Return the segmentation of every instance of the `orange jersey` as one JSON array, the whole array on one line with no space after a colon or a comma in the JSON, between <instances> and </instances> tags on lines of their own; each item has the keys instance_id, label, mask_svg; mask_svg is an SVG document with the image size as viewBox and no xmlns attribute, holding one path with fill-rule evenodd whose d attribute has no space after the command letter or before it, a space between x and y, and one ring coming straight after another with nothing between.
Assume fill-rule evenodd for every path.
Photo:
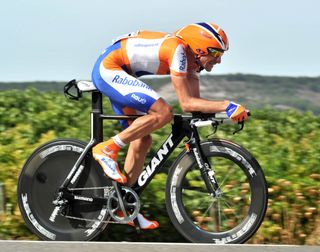
<instances>
[{"instance_id":1,"label":"orange jersey","mask_svg":"<svg viewBox=\"0 0 320 252\"><path fill-rule=\"evenodd\" d=\"M197 67L195 63L189 60L189 56L186 52L187 45L179 38L172 35L161 32L144 31L140 31L136 33L129 34L119 38L115 43L120 43L117 49L109 53L102 61L103 66L107 69L112 70L123 70L130 74L138 77L144 75L150 74L163 75L169 74L177 76L185 76L190 71L195 71Z\"/></svg>"}]
</instances>

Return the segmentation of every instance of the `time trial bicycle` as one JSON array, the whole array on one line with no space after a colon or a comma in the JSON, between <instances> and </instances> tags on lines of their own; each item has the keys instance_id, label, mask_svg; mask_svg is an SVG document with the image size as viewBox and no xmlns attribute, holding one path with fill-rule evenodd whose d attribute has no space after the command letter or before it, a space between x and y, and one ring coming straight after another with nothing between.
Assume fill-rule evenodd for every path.
<instances>
[{"instance_id":1,"label":"time trial bicycle","mask_svg":"<svg viewBox=\"0 0 320 252\"><path fill-rule=\"evenodd\" d=\"M17 191L19 207L26 224L30 230L40 238L46 240L92 240L98 237L110 223L123 224L133 220L137 229L140 229L136 217L140 210L140 195L158 172L164 168L166 160L180 143L185 139L185 147L175 160L169 170L166 185L166 202L167 212L175 228L189 241L200 243L244 243L256 232L263 220L267 207L267 184L262 170L256 159L244 148L230 141L219 139L201 139L198 131L200 127L209 126L216 130L218 126L229 120L225 114L210 114L194 113L190 115L174 115L171 132L143 170L136 184L132 188L121 185L105 176L102 169L92 156L92 147L103 140L103 120L135 120L139 115L126 116L104 115L102 103L103 96L90 81L78 81L72 80L65 87L64 93L68 98L77 100L82 97L83 92L90 92L92 96L91 127L91 138L88 144L75 139L59 139L46 143L35 150L26 162L20 174ZM120 210L124 213L120 218L116 213ZM237 132L243 129L243 121Z\"/></svg>"}]
</instances>

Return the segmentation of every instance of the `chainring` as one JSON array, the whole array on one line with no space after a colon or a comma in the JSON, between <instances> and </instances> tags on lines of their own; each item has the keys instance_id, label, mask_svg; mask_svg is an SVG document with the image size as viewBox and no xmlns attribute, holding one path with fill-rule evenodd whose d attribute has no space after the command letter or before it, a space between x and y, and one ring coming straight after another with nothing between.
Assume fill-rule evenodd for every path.
<instances>
[{"instance_id":1,"label":"chainring","mask_svg":"<svg viewBox=\"0 0 320 252\"><path fill-rule=\"evenodd\" d=\"M110 193L107 204L109 212L111 218L117 222L121 223L125 223L132 222L137 216L140 210L140 201L139 197L136 192L132 189L131 188L122 186L121 188L120 186L121 195L121 199L119 199L117 194L115 190L112 190ZM122 201L125 209L124 209L126 213L121 208L120 200L123 200Z\"/></svg>"}]
</instances>

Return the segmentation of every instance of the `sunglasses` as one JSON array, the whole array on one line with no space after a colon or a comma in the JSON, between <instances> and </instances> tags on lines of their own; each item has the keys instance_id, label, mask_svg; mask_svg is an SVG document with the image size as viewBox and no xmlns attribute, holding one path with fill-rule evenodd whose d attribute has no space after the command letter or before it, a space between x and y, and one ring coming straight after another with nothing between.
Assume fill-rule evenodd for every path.
<instances>
[{"instance_id":1,"label":"sunglasses","mask_svg":"<svg viewBox=\"0 0 320 252\"><path fill-rule=\"evenodd\" d=\"M208 47L210 48L207 48L209 54L214 57L221 57L224 53L224 51L221 51L214 48Z\"/></svg>"}]
</instances>

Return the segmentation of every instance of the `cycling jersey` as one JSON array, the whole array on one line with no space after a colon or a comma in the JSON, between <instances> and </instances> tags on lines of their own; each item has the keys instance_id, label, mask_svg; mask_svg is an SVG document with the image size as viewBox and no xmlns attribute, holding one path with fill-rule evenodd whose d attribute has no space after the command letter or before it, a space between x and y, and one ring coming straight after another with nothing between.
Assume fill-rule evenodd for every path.
<instances>
[{"instance_id":1,"label":"cycling jersey","mask_svg":"<svg viewBox=\"0 0 320 252\"><path fill-rule=\"evenodd\" d=\"M102 60L103 66L108 69L122 69L131 75L138 77L149 74L155 74L160 75L164 74L185 75L187 71L187 63L185 50L186 46L181 39L178 38L165 33L159 32L141 31L135 34L129 34L128 37L122 38L115 43L115 44L119 43L119 50L115 50Z\"/></svg>"},{"instance_id":2,"label":"cycling jersey","mask_svg":"<svg viewBox=\"0 0 320 252\"><path fill-rule=\"evenodd\" d=\"M172 35L160 32L141 31L126 35L119 38L99 56L92 73L92 80L96 87L111 100L112 106L116 114L127 114L128 107L144 113L147 113L150 108L160 96L149 86L136 78L144 75L148 75L152 74L161 75L169 74L177 76L186 76L188 72L194 71L198 66L193 62L187 60L186 45L182 40ZM122 122L123 128L128 126L126 122Z\"/></svg>"}]
</instances>

